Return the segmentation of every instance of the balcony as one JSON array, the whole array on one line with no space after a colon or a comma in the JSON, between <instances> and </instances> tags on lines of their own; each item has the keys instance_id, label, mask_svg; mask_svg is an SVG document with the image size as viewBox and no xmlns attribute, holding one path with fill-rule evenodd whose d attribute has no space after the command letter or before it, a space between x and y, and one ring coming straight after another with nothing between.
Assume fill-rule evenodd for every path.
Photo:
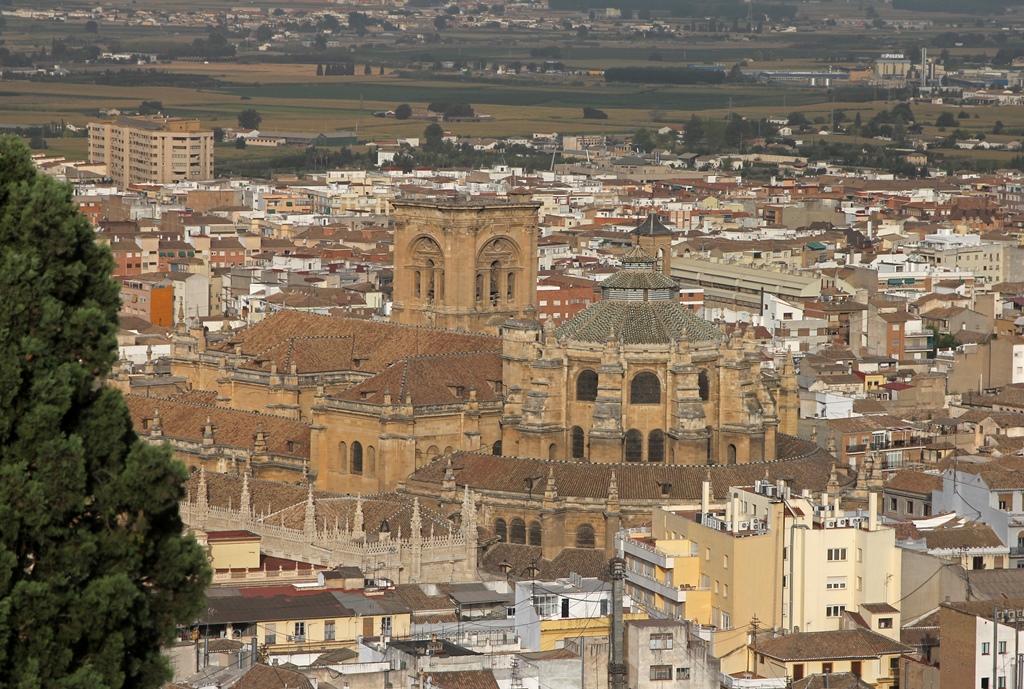
<instances>
[{"instance_id":1,"label":"balcony","mask_svg":"<svg viewBox=\"0 0 1024 689\"><path fill-rule=\"evenodd\" d=\"M872 442L870 446L873 451L890 449L894 446L891 441L885 440L887 441L882 441Z\"/></svg>"},{"instance_id":2,"label":"balcony","mask_svg":"<svg viewBox=\"0 0 1024 689\"><path fill-rule=\"evenodd\" d=\"M1010 557L1024 557L1024 546L1018 545L1019 546L1010 547L1009 552Z\"/></svg>"},{"instance_id":3,"label":"balcony","mask_svg":"<svg viewBox=\"0 0 1024 689\"><path fill-rule=\"evenodd\" d=\"M627 580L640 588L654 593L672 602L681 603L686 603L688 593L695 592L710 592L710 587L702 587L684 584L678 585L664 583L647 574L627 570Z\"/></svg>"},{"instance_id":4,"label":"balcony","mask_svg":"<svg viewBox=\"0 0 1024 689\"><path fill-rule=\"evenodd\" d=\"M855 445L849 445L845 447L846 454L857 454L865 452L867 446L863 444L859 444Z\"/></svg>"}]
</instances>

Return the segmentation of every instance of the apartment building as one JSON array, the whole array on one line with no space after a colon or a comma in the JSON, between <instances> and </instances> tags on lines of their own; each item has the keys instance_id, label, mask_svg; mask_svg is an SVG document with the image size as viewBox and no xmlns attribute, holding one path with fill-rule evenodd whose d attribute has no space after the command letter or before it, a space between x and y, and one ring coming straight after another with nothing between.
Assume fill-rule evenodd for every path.
<instances>
[{"instance_id":1,"label":"apartment building","mask_svg":"<svg viewBox=\"0 0 1024 689\"><path fill-rule=\"evenodd\" d=\"M682 284L703 288L705 303L747 310L753 313L760 313L763 293L775 294L785 299L800 301L816 298L821 292L821 277L813 273L801 273L765 266L746 265L714 259L705 259L685 255L671 259L671 276Z\"/></svg>"},{"instance_id":2,"label":"apartment building","mask_svg":"<svg viewBox=\"0 0 1024 689\"><path fill-rule=\"evenodd\" d=\"M595 301L599 300L601 295L596 282L588 279L564 275L553 274L539 278L537 287L538 317L542 321L551 320L557 325L568 320Z\"/></svg>"},{"instance_id":3,"label":"apartment building","mask_svg":"<svg viewBox=\"0 0 1024 689\"><path fill-rule=\"evenodd\" d=\"M654 689L665 686L667 682L685 682L686 689L717 689L721 686L717 660L710 653L709 645L695 633L691 625L682 621L662 619L632 620L625 625L625 656L628 669L627 685L633 689Z\"/></svg>"},{"instance_id":4,"label":"apartment building","mask_svg":"<svg viewBox=\"0 0 1024 689\"><path fill-rule=\"evenodd\" d=\"M848 612L864 614L866 604L893 606L900 598L901 561L893 529L880 525L874 515L877 505L874 496L868 511L843 511L838 496L793 495L785 484L757 481L754 486L730 488L724 509L709 506L710 482L706 480L699 512L687 507L660 507L653 510L651 527L623 530L616 536L618 551L627 563L627 592L652 616L692 620L714 627L713 648L725 673L745 670L742 654L732 653L747 643L746 635L735 632L756 618L762 626L809 631L840 630ZM894 608L880 632L899 630L899 612Z\"/></svg>"},{"instance_id":5,"label":"apartment building","mask_svg":"<svg viewBox=\"0 0 1024 689\"><path fill-rule=\"evenodd\" d=\"M946 602L941 604L939 611L940 634L942 639L941 686L988 689L1004 689L1020 686L1015 680L1018 674L1016 658L1024 632L1019 625L1020 617L1024 615L1024 600L1013 598L994 601Z\"/></svg>"},{"instance_id":6,"label":"apartment building","mask_svg":"<svg viewBox=\"0 0 1024 689\"><path fill-rule=\"evenodd\" d=\"M515 586L514 623L523 649L531 651L548 651L563 647L568 639L607 637L610 629L612 597L611 584L596 578L572 575L552 581L519 581ZM647 619L645 613L626 613L624 620ZM623 604L629 606L632 602L626 597Z\"/></svg>"},{"instance_id":7,"label":"apartment building","mask_svg":"<svg viewBox=\"0 0 1024 689\"><path fill-rule=\"evenodd\" d=\"M213 176L213 135L211 131L203 130L198 120L153 116L124 118L100 122L89 122L89 163L106 165L109 175L119 187L126 188L130 185L152 183L160 184L208 179Z\"/></svg>"},{"instance_id":8,"label":"apartment building","mask_svg":"<svg viewBox=\"0 0 1024 689\"><path fill-rule=\"evenodd\" d=\"M918 258L929 264L945 268L970 271L977 280L990 284L998 283L1004 280L1018 279L1022 253L1016 247L1000 242L986 241L978 234L959 234L954 232L952 228L941 228L936 234L928 235L922 240L914 252Z\"/></svg>"}]
</instances>

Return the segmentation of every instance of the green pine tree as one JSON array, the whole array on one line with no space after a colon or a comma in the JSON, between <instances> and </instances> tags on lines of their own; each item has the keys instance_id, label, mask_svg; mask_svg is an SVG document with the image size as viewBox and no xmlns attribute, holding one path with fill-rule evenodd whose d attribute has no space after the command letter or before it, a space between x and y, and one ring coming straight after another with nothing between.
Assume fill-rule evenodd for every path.
<instances>
[{"instance_id":1,"label":"green pine tree","mask_svg":"<svg viewBox=\"0 0 1024 689\"><path fill-rule=\"evenodd\" d=\"M209 570L203 552L191 537L183 538L178 503L183 496L184 466L171 458L169 449L150 446L136 438L122 394L103 383L116 359L119 296L117 284L109 278L114 264L109 250L98 245L87 219L78 213L69 186L37 173L20 138L0 137L0 354L0 675L5 686L74 688L159 687L169 676L160 648L172 640L176 624L194 621L202 611Z\"/></svg>"}]
</instances>

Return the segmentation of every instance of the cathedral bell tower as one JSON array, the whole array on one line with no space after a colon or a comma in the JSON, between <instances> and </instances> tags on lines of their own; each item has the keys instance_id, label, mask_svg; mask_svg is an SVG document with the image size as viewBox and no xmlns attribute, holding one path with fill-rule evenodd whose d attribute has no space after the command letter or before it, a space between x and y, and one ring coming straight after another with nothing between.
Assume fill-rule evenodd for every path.
<instances>
[{"instance_id":1,"label":"cathedral bell tower","mask_svg":"<svg viewBox=\"0 0 1024 689\"><path fill-rule=\"evenodd\" d=\"M529 194L512 191L506 199L484 200L398 200L393 202L395 213L393 322L497 335L501 324L510 319L536 319L537 233L539 204L530 200Z\"/></svg>"}]
</instances>

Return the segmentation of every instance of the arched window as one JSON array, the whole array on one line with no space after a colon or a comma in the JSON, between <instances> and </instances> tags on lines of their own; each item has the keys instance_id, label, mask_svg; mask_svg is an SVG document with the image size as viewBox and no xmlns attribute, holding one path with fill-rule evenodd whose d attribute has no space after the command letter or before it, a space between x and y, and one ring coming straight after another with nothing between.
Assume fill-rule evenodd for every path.
<instances>
[{"instance_id":1,"label":"arched window","mask_svg":"<svg viewBox=\"0 0 1024 689\"><path fill-rule=\"evenodd\" d=\"M338 447L338 456L339 464L338 462L339 471L344 472L348 465L348 457L347 444L344 442L339 442Z\"/></svg>"},{"instance_id":2,"label":"arched window","mask_svg":"<svg viewBox=\"0 0 1024 689\"><path fill-rule=\"evenodd\" d=\"M363 449L360 443L357 441L352 443L351 473L356 474L363 474Z\"/></svg>"},{"instance_id":3,"label":"arched window","mask_svg":"<svg viewBox=\"0 0 1024 689\"><path fill-rule=\"evenodd\" d=\"M553 461L557 459L557 445L554 443L550 443L548 450L549 460Z\"/></svg>"},{"instance_id":4,"label":"arched window","mask_svg":"<svg viewBox=\"0 0 1024 689\"><path fill-rule=\"evenodd\" d=\"M446 455L451 453L455 450L450 446L446 446L444 450L444 454Z\"/></svg>"},{"instance_id":5,"label":"arched window","mask_svg":"<svg viewBox=\"0 0 1024 689\"><path fill-rule=\"evenodd\" d=\"M594 370L586 369L579 373L576 383L576 397L577 401L586 401L591 402L595 401L598 393L598 375Z\"/></svg>"},{"instance_id":6,"label":"arched window","mask_svg":"<svg viewBox=\"0 0 1024 689\"><path fill-rule=\"evenodd\" d=\"M640 373L633 377L630 388L630 404L656 404L660 403L660 380L654 373L645 371Z\"/></svg>"},{"instance_id":7,"label":"arched window","mask_svg":"<svg viewBox=\"0 0 1024 689\"><path fill-rule=\"evenodd\" d=\"M526 526L524 520L516 518L510 521L509 538L509 542L515 544L526 544Z\"/></svg>"},{"instance_id":8,"label":"arched window","mask_svg":"<svg viewBox=\"0 0 1024 689\"><path fill-rule=\"evenodd\" d=\"M366 472L368 476L375 476L376 472L376 451L374 446L370 445L366 449Z\"/></svg>"},{"instance_id":9,"label":"arched window","mask_svg":"<svg viewBox=\"0 0 1024 689\"><path fill-rule=\"evenodd\" d=\"M727 464L736 464L737 458L737 447L733 444L729 444L727 450Z\"/></svg>"},{"instance_id":10,"label":"arched window","mask_svg":"<svg viewBox=\"0 0 1024 689\"><path fill-rule=\"evenodd\" d=\"M495 456L502 456L502 441L499 439L493 443L492 448L492 454Z\"/></svg>"},{"instance_id":11,"label":"arched window","mask_svg":"<svg viewBox=\"0 0 1024 689\"><path fill-rule=\"evenodd\" d=\"M514 272L508 272L506 275L506 301L510 303L515 302L515 279L516 277Z\"/></svg>"},{"instance_id":12,"label":"arched window","mask_svg":"<svg viewBox=\"0 0 1024 689\"><path fill-rule=\"evenodd\" d=\"M427 461L430 462L434 461L440 454L439 448L433 445L427 448Z\"/></svg>"},{"instance_id":13,"label":"arched window","mask_svg":"<svg viewBox=\"0 0 1024 689\"><path fill-rule=\"evenodd\" d=\"M542 532L540 524L534 521L529 524L528 533L529 540L528 541L529 545L534 546L538 546L542 545Z\"/></svg>"},{"instance_id":14,"label":"arched window","mask_svg":"<svg viewBox=\"0 0 1024 689\"><path fill-rule=\"evenodd\" d=\"M665 456L665 433L659 429L653 429L648 436L648 462L664 462Z\"/></svg>"},{"instance_id":15,"label":"arched window","mask_svg":"<svg viewBox=\"0 0 1024 689\"><path fill-rule=\"evenodd\" d=\"M433 303L435 295L435 274L433 261L427 259L427 286L426 299L428 303Z\"/></svg>"},{"instance_id":16,"label":"arched window","mask_svg":"<svg viewBox=\"0 0 1024 689\"><path fill-rule=\"evenodd\" d=\"M421 298L422 294L422 278L421 271L417 270L414 274L415 294L416 298Z\"/></svg>"},{"instance_id":17,"label":"arched window","mask_svg":"<svg viewBox=\"0 0 1024 689\"><path fill-rule=\"evenodd\" d=\"M624 443L624 454L626 462L643 462L643 442L644 440L642 432L636 429L631 429L625 434Z\"/></svg>"},{"instance_id":18,"label":"arched window","mask_svg":"<svg viewBox=\"0 0 1024 689\"><path fill-rule=\"evenodd\" d=\"M589 524L581 524L576 528L575 547L580 548L595 548L596 541L594 528Z\"/></svg>"},{"instance_id":19,"label":"arched window","mask_svg":"<svg viewBox=\"0 0 1024 689\"><path fill-rule=\"evenodd\" d=\"M585 435L583 429L577 425L571 428L571 439L572 459L581 459L585 457Z\"/></svg>"},{"instance_id":20,"label":"arched window","mask_svg":"<svg viewBox=\"0 0 1024 689\"><path fill-rule=\"evenodd\" d=\"M708 373L704 370L700 370L698 374L698 390L699 396L702 401L708 401L710 397L710 385Z\"/></svg>"},{"instance_id":21,"label":"arched window","mask_svg":"<svg viewBox=\"0 0 1024 689\"><path fill-rule=\"evenodd\" d=\"M499 518L495 520L495 524L494 529L496 534L501 542L507 542L507 527L506 523L504 519Z\"/></svg>"},{"instance_id":22,"label":"arched window","mask_svg":"<svg viewBox=\"0 0 1024 689\"><path fill-rule=\"evenodd\" d=\"M476 278L476 282L475 297L477 302L481 302L483 299L483 273L477 273Z\"/></svg>"},{"instance_id":23,"label":"arched window","mask_svg":"<svg viewBox=\"0 0 1024 689\"><path fill-rule=\"evenodd\" d=\"M501 266L501 261L495 261L491 263L490 270L490 282L489 295L491 305L496 305L499 303L501 295L499 286Z\"/></svg>"}]
</instances>

